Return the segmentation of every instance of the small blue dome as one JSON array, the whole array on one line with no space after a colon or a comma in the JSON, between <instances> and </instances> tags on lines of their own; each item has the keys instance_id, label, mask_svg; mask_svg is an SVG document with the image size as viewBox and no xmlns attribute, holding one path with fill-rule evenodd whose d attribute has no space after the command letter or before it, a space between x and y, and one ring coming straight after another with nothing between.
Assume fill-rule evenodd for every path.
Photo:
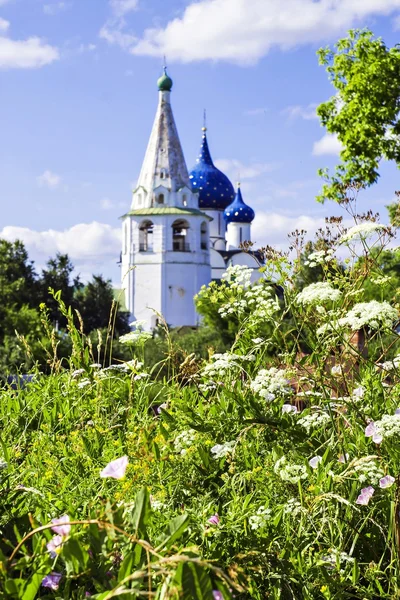
<instances>
[{"instance_id":1,"label":"small blue dome","mask_svg":"<svg viewBox=\"0 0 400 600\"><path fill-rule=\"evenodd\" d=\"M244 203L242 196L240 185L238 185L237 193L234 200L224 211L224 218L227 223L236 222L247 223L251 223L255 217L255 213L253 209Z\"/></svg>"},{"instance_id":2,"label":"small blue dome","mask_svg":"<svg viewBox=\"0 0 400 600\"><path fill-rule=\"evenodd\" d=\"M190 173L190 179L193 192L199 192L199 208L205 210L223 210L231 203L235 196L234 188L227 176L214 166L209 149L206 134L206 129L204 126L201 149L199 156L196 160L196 164Z\"/></svg>"}]
</instances>

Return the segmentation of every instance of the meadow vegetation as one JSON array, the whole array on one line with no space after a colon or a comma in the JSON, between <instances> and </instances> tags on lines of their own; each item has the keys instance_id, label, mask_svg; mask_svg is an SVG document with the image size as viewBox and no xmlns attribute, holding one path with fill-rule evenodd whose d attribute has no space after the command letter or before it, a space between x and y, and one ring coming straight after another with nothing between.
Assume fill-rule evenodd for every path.
<instances>
[{"instance_id":1,"label":"meadow vegetation","mask_svg":"<svg viewBox=\"0 0 400 600\"><path fill-rule=\"evenodd\" d=\"M381 258L392 252L387 246L394 232L368 215L353 215L354 226L346 229L337 217L306 251L302 232L292 234L292 257L267 247L259 282L252 285L247 267L231 267L220 285L211 284L199 292L197 304L216 311L235 339L227 351L216 352L208 340L208 356L184 351L165 324L161 327L164 347L159 361L146 362L146 346L155 342L139 322L118 341L131 353L129 360L112 361L112 335L104 349L96 346L59 295L55 295L72 346L68 363L60 356L50 323L46 373L34 368L34 382L18 391L5 387L1 390L0 547L0 587L4 598L111 598L118 597L240 599L394 598L399 596L399 471L400 397L397 289L388 297L390 275L382 272ZM383 292L371 299L370 284ZM343 262L336 257L347 247L348 258ZM351 213L351 201L344 204Z\"/></svg>"},{"instance_id":2,"label":"meadow vegetation","mask_svg":"<svg viewBox=\"0 0 400 600\"><path fill-rule=\"evenodd\" d=\"M376 181L381 158L398 161L399 52L374 39L371 32L352 32L332 50L321 51L320 57L339 93L318 109L324 124L344 145L340 164L332 179L326 171L323 199L335 199L347 212L347 219L332 217L312 242L305 242L305 231L292 232L288 254L266 246L258 283L250 283L251 273L246 267L229 267L222 282L202 288L195 301L204 321L199 330L171 331L165 322L151 335L136 321L129 330L106 286L99 280L86 289L69 280L67 257L59 257L37 278L22 245L0 244L0 341L3 372L21 365L32 373L34 381L18 390L4 383L0 391L0 597L15 600L143 597L159 600L300 600L374 600L400 598L400 442L399 251L393 244L394 229L381 223L376 213L356 214L355 201L359 189ZM109 308L106 318L96 302L96 288L105 291ZM31 295L54 288L36 309ZM389 208L392 224L399 225L397 203ZM99 311L103 315L101 324L92 320Z\"/></svg>"}]
</instances>

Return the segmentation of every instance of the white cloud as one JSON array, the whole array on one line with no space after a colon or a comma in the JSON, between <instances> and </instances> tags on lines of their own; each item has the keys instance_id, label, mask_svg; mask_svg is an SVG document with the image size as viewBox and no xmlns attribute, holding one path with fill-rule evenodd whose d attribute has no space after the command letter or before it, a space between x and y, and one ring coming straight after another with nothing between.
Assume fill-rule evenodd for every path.
<instances>
[{"instance_id":1,"label":"white cloud","mask_svg":"<svg viewBox=\"0 0 400 600\"><path fill-rule=\"evenodd\" d=\"M325 227L325 217L312 217L307 215L291 216L281 214L274 212L263 212L257 211L255 219L252 226L252 239L258 248L265 245L276 246L282 249L287 249L289 244L288 239L288 234L294 231L303 229L307 231L307 239L312 239L317 229Z\"/></svg>"},{"instance_id":2,"label":"white cloud","mask_svg":"<svg viewBox=\"0 0 400 600\"><path fill-rule=\"evenodd\" d=\"M37 177L37 181L39 186L43 187L47 187L50 189L54 189L56 188L60 185L61 181L61 177L58 175L54 173L49 170L46 170L43 174Z\"/></svg>"},{"instance_id":3,"label":"white cloud","mask_svg":"<svg viewBox=\"0 0 400 600\"><path fill-rule=\"evenodd\" d=\"M99 33L99 37L107 42L112 45L117 45L124 49L128 50L135 43L137 39L133 34L127 33L123 31L124 25L125 24L120 21L113 20L106 23L101 29Z\"/></svg>"},{"instance_id":4,"label":"white cloud","mask_svg":"<svg viewBox=\"0 0 400 600\"><path fill-rule=\"evenodd\" d=\"M59 59L59 53L58 49L47 44L37 37L32 37L25 40L14 40L0 36L0 69L23 68L38 68L51 63Z\"/></svg>"},{"instance_id":5,"label":"white cloud","mask_svg":"<svg viewBox=\"0 0 400 600\"><path fill-rule=\"evenodd\" d=\"M43 5L43 11L46 15L53 16L71 7L71 3L63 1L59 1L57 2L49 3Z\"/></svg>"},{"instance_id":6,"label":"white cloud","mask_svg":"<svg viewBox=\"0 0 400 600\"><path fill-rule=\"evenodd\" d=\"M10 25L9 21L6 20L0 17L0 32L4 32L7 31Z\"/></svg>"},{"instance_id":7,"label":"white cloud","mask_svg":"<svg viewBox=\"0 0 400 600\"><path fill-rule=\"evenodd\" d=\"M0 238L12 241L18 239L23 241L31 258L37 263L40 269L45 264L49 257L53 257L58 252L68 254L73 263L84 279L89 279L93 273L104 272L107 276L116 272L115 266L121 250L121 228L113 228L109 225L97 222L78 224L62 231L50 229L46 231L38 231L23 227L7 226L0 232Z\"/></svg>"},{"instance_id":8,"label":"white cloud","mask_svg":"<svg viewBox=\"0 0 400 600\"><path fill-rule=\"evenodd\" d=\"M331 134L327 133L319 140L314 143L312 152L314 156L329 155L339 155L343 148L341 143L337 138L336 134Z\"/></svg>"},{"instance_id":9,"label":"white cloud","mask_svg":"<svg viewBox=\"0 0 400 600\"><path fill-rule=\"evenodd\" d=\"M9 2L11 1L9 0L0 0L0 6L2 6L8 3Z\"/></svg>"},{"instance_id":10,"label":"white cloud","mask_svg":"<svg viewBox=\"0 0 400 600\"><path fill-rule=\"evenodd\" d=\"M323 42L344 34L348 28L358 24L364 24L368 17L380 15L388 15L400 8L400 0L284 0L200 0L189 4L181 16L172 20L164 27L153 27L144 31L142 38L132 49L133 54L159 57L166 53L170 61L175 60L185 62L200 60L223 60L243 64L254 64L274 47L285 50L300 44Z\"/></svg>"},{"instance_id":11,"label":"white cloud","mask_svg":"<svg viewBox=\"0 0 400 600\"><path fill-rule=\"evenodd\" d=\"M253 163L249 165L245 165L241 161L234 159L219 159L215 161L215 166L233 180L241 179L243 180L256 178L263 174L272 172L276 170L281 166L277 163Z\"/></svg>"},{"instance_id":12,"label":"white cloud","mask_svg":"<svg viewBox=\"0 0 400 600\"><path fill-rule=\"evenodd\" d=\"M319 119L316 113L316 109L319 104L312 103L307 106L295 105L289 106L282 110L280 114L287 116L288 119L291 120L298 118L306 120L310 120Z\"/></svg>"},{"instance_id":13,"label":"white cloud","mask_svg":"<svg viewBox=\"0 0 400 600\"><path fill-rule=\"evenodd\" d=\"M138 4L138 0L110 0L110 5L113 11L116 16L121 17L130 12L137 9Z\"/></svg>"}]
</instances>

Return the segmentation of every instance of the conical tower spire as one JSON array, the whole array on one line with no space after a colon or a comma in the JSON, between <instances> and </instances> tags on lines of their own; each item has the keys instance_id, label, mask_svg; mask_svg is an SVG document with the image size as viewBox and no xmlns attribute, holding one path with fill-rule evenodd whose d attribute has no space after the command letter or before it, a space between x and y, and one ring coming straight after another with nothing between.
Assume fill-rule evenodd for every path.
<instances>
[{"instance_id":1,"label":"conical tower spire","mask_svg":"<svg viewBox=\"0 0 400 600\"><path fill-rule=\"evenodd\" d=\"M139 177L136 189L142 188L147 195L146 203L150 206L152 201L151 197L155 189L162 186L170 192L174 192L186 186L190 189L190 180L172 110L170 100L170 96L173 83L167 72L168 68L164 67L164 74L159 78L157 83L159 91L159 102L152 130Z\"/></svg>"}]
</instances>

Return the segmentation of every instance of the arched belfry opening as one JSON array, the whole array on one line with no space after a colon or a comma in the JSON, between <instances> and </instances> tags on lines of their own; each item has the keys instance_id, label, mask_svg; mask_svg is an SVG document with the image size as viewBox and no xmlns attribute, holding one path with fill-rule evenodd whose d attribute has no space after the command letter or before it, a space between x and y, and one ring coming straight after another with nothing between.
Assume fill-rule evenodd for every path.
<instances>
[{"instance_id":1,"label":"arched belfry opening","mask_svg":"<svg viewBox=\"0 0 400 600\"><path fill-rule=\"evenodd\" d=\"M204 222L201 225L200 233L201 235L201 249L203 250L207 250L208 244L208 229L207 224L208 223Z\"/></svg>"},{"instance_id":2,"label":"arched belfry opening","mask_svg":"<svg viewBox=\"0 0 400 600\"><path fill-rule=\"evenodd\" d=\"M139 228L139 252L151 252L153 249L153 236L154 226L152 222L147 220L142 223Z\"/></svg>"},{"instance_id":3,"label":"arched belfry opening","mask_svg":"<svg viewBox=\"0 0 400 600\"><path fill-rule=\"evenodd\" d=\"M173 251L182 252L190 252L190 246L188 234L189 229L189 225L187 221L183 220L178 220L173 223L172 227L173 243Z\"/></svg>"}]
</instances>

